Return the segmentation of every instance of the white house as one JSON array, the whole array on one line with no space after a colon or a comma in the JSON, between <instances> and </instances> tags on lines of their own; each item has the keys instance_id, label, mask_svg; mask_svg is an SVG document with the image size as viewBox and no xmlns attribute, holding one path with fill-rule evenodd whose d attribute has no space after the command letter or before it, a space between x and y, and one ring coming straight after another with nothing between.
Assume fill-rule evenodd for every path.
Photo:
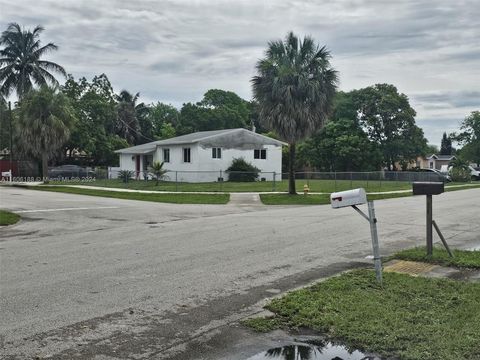
<instances>
[{"instance_id":1,"label":"white house","mask_svg":"<svg viewBox=\"0 0 480 360\"><path fill-rule=\"evenodd\" d=\"M262 171L259 177L269 181L274 179L281 180L282 158L282 147L285 143L242 128L232 129L198 132L163 140L156 141L115 151L120 155L120 169L135 171L139 178L154 161L164 162L164 168L168 170L167 176L173 181L192 182L207 182L218 181L223 177L226 181L229 177L224 171L231 165L233 158L242 158Z\"/></svg>"}]
</instances>

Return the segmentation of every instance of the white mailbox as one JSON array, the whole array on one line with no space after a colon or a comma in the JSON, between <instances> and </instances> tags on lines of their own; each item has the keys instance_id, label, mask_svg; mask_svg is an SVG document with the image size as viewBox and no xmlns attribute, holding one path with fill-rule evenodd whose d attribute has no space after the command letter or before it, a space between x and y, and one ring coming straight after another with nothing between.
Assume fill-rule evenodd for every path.
<instances>
[{"instance_id":1,"label":"white mailbox","mask_svg":"<svg viewBox=\"0 0 480 360\"><path fill-rule=\"evenodd\" d=\"M367 203L367 198L365 190L362 187L357 189L351 190L333 193L332 193L330 197L332 208L339 208L351 206L355 205L359 205Z\"/></svg>"}]
</instances>

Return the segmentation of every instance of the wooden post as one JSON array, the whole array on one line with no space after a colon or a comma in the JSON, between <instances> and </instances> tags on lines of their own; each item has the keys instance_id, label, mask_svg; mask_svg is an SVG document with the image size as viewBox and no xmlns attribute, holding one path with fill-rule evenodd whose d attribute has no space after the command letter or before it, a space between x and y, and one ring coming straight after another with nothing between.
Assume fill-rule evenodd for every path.
<instances>
[{"instance_id":1,"label":"wooden post","mask_svg":"<svg viewBox=\"0 0 480 360\"><path fill-rule=\"evenodd\" d=\"M427 254L428 256L432 256L433 252L433 247L432 216L433 218L432 209L432 195L426 195L426 242Z\"/></svg>"}]
</instances>

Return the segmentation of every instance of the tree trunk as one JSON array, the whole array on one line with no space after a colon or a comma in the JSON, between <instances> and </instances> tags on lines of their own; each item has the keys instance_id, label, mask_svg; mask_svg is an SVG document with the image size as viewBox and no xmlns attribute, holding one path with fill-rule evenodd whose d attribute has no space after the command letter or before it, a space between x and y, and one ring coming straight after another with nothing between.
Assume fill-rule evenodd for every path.
<instances>
[{"instance_id":1,"label":"tree trunk","mask_svg":"<svg viewBox=\"0 0 480 360\"><path fill-rule=\"evenodd\" d=\"M295 172L295 144L290 144L289 147L289 194L294 195L296 195Z\"/></svg>"},{"instance_id":2,"label":"tree trunk","mask_svg":"<svg viewBox=\"0 0 480 360\"><path fill-rule=\"evenodd\" d=\"M48 183L48 157L46 153L43 153L42 156L42 180L46 183Z\"/></svg>"}]
</instances>

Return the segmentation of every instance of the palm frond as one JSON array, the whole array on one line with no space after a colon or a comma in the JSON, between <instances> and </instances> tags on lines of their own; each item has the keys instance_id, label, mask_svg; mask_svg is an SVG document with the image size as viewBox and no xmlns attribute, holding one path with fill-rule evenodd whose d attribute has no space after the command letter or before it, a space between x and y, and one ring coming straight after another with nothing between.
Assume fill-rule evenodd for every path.
<instances>
[{"instance_id":1,"label":"palm frond","mask_svg":"<svg viewBox=\"0 0 480 360\"><path fill-rule=\"evenodd\" d=\"M49 43L45 45L41 47L40 47L31 53L31 55L34 59L38 59L43 55L44 55L49 52L56 50L58 50L58 46L52 43Z\"/></svg>"},{"instance_id":2,"label":"palm frond","mask_svg":"<svg viewBox=\"0 0 480 360\"><path fill-rule=\"evenodd\" d=\"M44 60L41 60L37 61L38 66L45 70L52 70L57 72L61 74L65 77L67 77L67 74L64 68L61 66L53 62Z\"/></svg>"}]
</instances>

